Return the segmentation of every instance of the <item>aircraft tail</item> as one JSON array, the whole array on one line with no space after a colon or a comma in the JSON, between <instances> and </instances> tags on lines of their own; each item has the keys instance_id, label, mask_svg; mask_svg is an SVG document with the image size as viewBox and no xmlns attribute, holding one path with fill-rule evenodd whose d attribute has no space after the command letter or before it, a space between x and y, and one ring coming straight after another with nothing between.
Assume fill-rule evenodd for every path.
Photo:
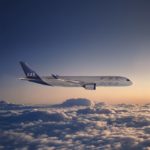
<instances>
[{"instance_id":1,"label":"aircraft tail","mask_svg":"<svg viewBox=\"0 0 150 150\"><path fill-rule=\"evenodd\" d=\"M25 63L21 61L20 62L21 66L27 78L32 79L40 79L41 81L41 79L38 74L34 71Z\"/></svg>"}]
</instances>

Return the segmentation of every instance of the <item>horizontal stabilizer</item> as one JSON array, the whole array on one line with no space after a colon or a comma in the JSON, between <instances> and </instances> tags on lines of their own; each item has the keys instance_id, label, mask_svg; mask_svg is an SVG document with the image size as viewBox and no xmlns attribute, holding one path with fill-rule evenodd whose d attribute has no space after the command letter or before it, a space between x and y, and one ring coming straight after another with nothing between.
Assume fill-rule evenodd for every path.
<instances>
[{"instance_id":1,"label":"horizontal stabilizer","mask_svg":"<svg viewBox=\"0 0 150 150\"><path fill-rule=\"evenodd\" d=\"M51 74L51 75L54 79L58 79L59 77L59 76L55 74Z\"/></svg>"}]
</instances>

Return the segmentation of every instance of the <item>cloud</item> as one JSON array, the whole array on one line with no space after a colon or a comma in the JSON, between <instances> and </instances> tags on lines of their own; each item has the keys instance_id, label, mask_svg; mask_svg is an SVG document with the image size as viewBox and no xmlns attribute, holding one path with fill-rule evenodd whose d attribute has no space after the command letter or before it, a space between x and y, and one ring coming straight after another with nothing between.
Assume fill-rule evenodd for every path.
<instances>
[{"instance_id":1,"label":"cloud","mask_svg":"<svg viewBox=\"0 0 150 150\"><path fill-rule=\"evenodd\" d=\"M52 106L32 107L33 106L27 107L25 106L21 109L14 108L10 109L10 104L8 104L8 110L6 109L7 105L5 102L5 109L0 110L0 149L30 150L34 149L41 150L53 150L57 149L59 150L76 149L83 150L81 149L104 150L138 150L150 150L150 120L149 115L150 105L145 106L137 105L109 105L102 103L97 104L93 105L82 106L72 105L65 107L50 107ZM77 104L81 104L79 99Z\"/></svg>"},{"instance_id":2,"label":"cloud","mask_svg":"<svg viewBox=\"0 0 150 150\"><path fill-rule=\"evenodd\" d=\"M79 99L69 99L62 103L61 106L66 107L80 106L94 106L94 102L93 102L90 100L81 98Z\"/></svg>"}]
</instances>

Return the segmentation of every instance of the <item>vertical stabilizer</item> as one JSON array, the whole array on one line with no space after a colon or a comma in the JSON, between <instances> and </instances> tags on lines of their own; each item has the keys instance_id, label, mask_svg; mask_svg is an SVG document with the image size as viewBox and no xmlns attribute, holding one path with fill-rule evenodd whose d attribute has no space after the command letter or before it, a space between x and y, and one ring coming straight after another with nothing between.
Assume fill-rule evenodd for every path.
<instances>
[{"instance_id":1,"label":"vertical stabilizer","mask_svg":"<svg viewBox=\"0 0 150 150\"><path fill-rule=\"evenodd\" d=\"M27 78L34 79L41 79L38 74L34 71L24 62L20 61L21 66Z\"/></svg>"}]
</instances>

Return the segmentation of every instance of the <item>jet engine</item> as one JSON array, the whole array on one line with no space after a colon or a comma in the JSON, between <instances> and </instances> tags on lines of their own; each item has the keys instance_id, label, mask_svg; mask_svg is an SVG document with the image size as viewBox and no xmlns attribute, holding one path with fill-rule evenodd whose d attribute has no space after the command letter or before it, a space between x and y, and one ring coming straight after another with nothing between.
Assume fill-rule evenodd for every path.
<instances>
[{"instance_id":1,"label":"jet engine","mask_svg":"<svg viewBox=\"0 0 150 150\"><path fill-rule=\"evenodd\" d=\"M89 83L82 86L84 87L84 88L88 90L96 90L96 84L94 83Z\"/></svg>"}]
</instances>

